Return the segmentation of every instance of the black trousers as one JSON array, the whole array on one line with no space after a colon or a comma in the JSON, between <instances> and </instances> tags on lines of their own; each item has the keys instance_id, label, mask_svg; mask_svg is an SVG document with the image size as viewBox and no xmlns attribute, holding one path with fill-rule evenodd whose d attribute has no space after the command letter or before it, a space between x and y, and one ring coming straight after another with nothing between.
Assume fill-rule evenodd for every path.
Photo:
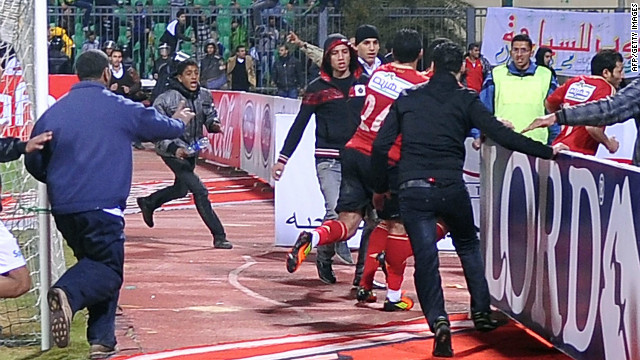
<instances>
[{"instance_id":1,"label":"black trousers","mask_svg":"<svg viewBox=\"0 0 640 360\"><path fill-rule=\"evenodd\" d=\"M225 231L220 220L212 208L208 198L208 191L194 171L195 168L196 158L192 157L185 159L180 159L172 157L162 157L163 160L175 175L175 180L173 185L157 191L147 197L153 208L158 208L163 204L176 199L186 196L188 191L192 192L197 211L214 238L222 238L226 237Z\"/></svg>"}]
</instances>

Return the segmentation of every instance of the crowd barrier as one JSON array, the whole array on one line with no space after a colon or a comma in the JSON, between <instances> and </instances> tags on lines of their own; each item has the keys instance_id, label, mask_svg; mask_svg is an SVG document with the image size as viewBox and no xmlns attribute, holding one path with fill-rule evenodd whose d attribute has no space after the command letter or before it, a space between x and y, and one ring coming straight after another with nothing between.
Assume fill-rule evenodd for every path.
<instances>
[{"instance_id":1,"label":"crowd barrier","mask_svg":"<svg viewBox=\"0 0 640 360\"><path fill-rule=\"evenodd\" d=\"M482 148L481 205L481 236L483 240L486 273L493 304L549 341L555 346L576 359L640 360L640 285L636 278L640 272L640 170L636 167L577 154L570 155L562 154L554 161L535 159L519 153L511 152L490 143Z\"/></svg>"}]
</instances>

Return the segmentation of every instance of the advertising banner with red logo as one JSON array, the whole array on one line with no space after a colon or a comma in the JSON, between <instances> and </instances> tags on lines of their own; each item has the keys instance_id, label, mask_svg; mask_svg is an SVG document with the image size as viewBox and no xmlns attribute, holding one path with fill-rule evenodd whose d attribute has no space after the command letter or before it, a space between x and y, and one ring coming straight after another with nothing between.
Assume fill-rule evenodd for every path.
<instances>
[{"instance_id":1,"label":"advertising banner with red logo","mask_svg":"<svg viewBox=\"0 0 640 360\"><path fill-rule=\"evenodd\" d=\"M2 137L18 137L25 140L29 137L33 124L33 120L31 112L31 102L29 98L26 84L19 75L5 75L0 78L0 123L2 127ZM79 81L76 75L49 75L49 106L69 91L72 85Z\"/></svg>"},{"instance_id":2,"label":"advertising banner with red logo","mask_svg":"<svg viewBox=\"0 0 640 360\"><path fill-rule=\"evenodd\" d=\"M274 148L275 140L273 134L275 114L296 114L299 108L300 100L287 99L264 95L241 92L219 91L213 91L214 102L222 124L222 133L207 135L212 145L209 150L201 154L202 158L218 163L239 168L273 184L270 173L276 154Z\"/></svg>"}]
</instances>

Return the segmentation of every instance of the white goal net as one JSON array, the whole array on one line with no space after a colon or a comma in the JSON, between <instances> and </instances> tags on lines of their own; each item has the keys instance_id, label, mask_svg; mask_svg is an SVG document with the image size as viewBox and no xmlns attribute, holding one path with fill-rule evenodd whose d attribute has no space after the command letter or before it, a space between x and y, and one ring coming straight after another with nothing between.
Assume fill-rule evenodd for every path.
<instances>
[{"instance_id":1,"label":"white goal net","mask_svg":"<svg viewBox=\"0 0 640 360\"><path fill-rule=\"evenodd\" d=\"M0 218L18 240L31 275L32 287L28 293L16 299L0 299L0 346L16 346L38 344L41 339L40 289L42 274L50 271L50 275L43 278L54 281L65 271L65 265L62 239L58 236L53 236L50 242L51 265L49 269L40 269L39 214L47 209L38 209L38 183L26 172L22 157L20 160L0 164L2 212ZM34 109L35 97L34 32L35 4L46 0L0 0L0 64L2 68L2 74L0 78L0 126L3 137L18 137L24 140L28 139L35 119Z\"/></svg>"}]
</instances>

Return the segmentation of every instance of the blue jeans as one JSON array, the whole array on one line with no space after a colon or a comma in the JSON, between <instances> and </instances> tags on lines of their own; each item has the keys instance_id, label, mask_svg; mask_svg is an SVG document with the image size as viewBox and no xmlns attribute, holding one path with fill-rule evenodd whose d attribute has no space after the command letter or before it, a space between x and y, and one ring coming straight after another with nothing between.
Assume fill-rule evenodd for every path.
<instances>
[{"instance_id":1,"label":"blue jeans","mask_svg":"<svg viewBox=\"0 0 640 360\"><path fill-rule=\"evenodd\" d=\"M334 220L338 218L338 214L335 210L338 201L341 179L341 163L339 159L316 159L316 168L319 185L325 201L325 215L323 220ZM347 247L346 242L337 242L339 243L317 246L317 263L331 264L333 256L335 255L335 247L340 246Z\"/></svg>"},{"instance_id":2,"label":"blue jeans","mask_svg":"<svg viewBox=\"0 0 640 360\"><path fill-rule=\"evenodd\" d=\"M440 317L448 318L446 311L439 269L438 251L436 245L436 218L442 218L450 230L454 245L461 262L465 278L471 298L471 312L490 311L490 297L487 282L484 276L484 265L474 222L471 203L465 184L460 180L432 187L415 187L401 188L399 195L401 216L410 239L415 259L414 280L422 310L432 331L435 331L435 322Z\"/></svg>"},{"instance_id":3,"label":"blue jeans","mask_svg":"<svg viewBox=\"0 0 640 360\"><path fill-rule=\"evenodd\" d=\"M74 2L74 6L81 8L85 10L83 15L82 24L83 27L88 27L90 23L91 18L92 4L91 2L83 0L77 0Z\"/></svg>"},{"instance_id":4,"label":"blue jeans","mask_svg":"<svg viewBox=\"0 0 640 360\"><path fill-rule=\"evenodd\" d=\"M75 265L67 270L54 286L62 289L67 295L73 314L86 307L89 313L87 333L88 344L98 344L113 348L116 344L115 329L115 316L120 290L123 280L124 246L125 237L124 232L124 219L119 216L110 214L100 210L79 213L54 216L58 230L62 233L78 261Z\"/></svg>"},{"instance_id":5,"label":"blue jeans","mask_svg":"<svg viewBox=\"0 0 640 360\"><path fill-rule=\"evenodd\" d=\"M298 95L298 90L296 89L284 90L280 90L280 88L277 92L277 96L288 98L297 99Z\"/></svg>"}]
</instances>

